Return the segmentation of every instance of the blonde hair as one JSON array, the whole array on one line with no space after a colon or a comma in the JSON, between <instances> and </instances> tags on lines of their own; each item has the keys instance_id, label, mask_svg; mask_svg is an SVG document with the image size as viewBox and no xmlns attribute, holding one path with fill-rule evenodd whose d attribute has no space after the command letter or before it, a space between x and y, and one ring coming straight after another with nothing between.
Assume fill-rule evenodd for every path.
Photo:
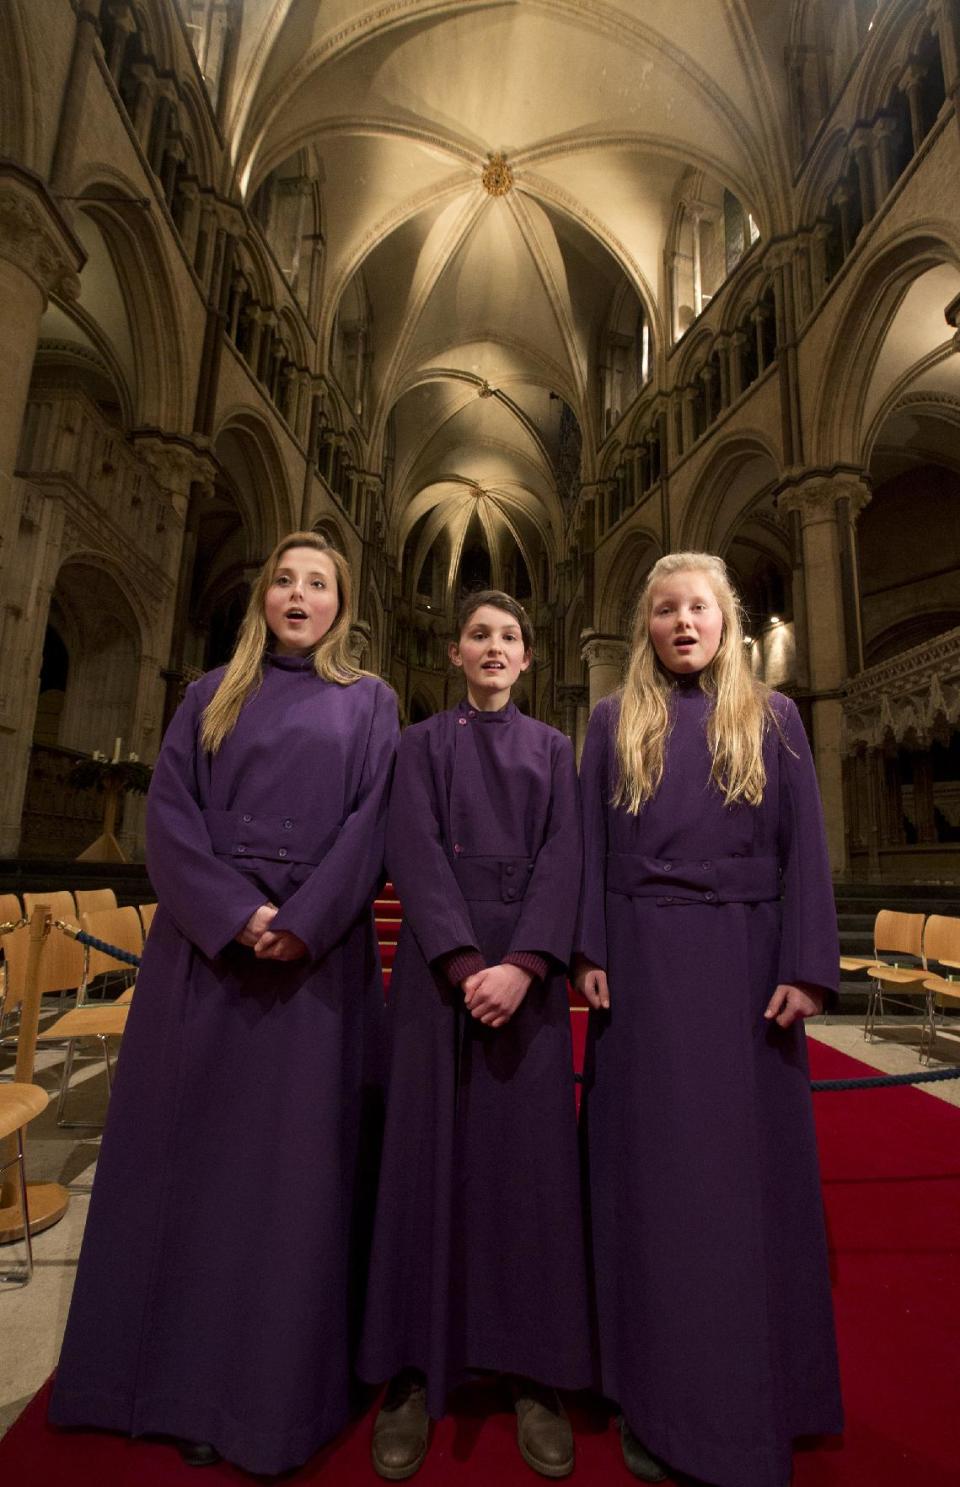
<instances>
[{"instance_id":1,"label":"blonde hair","mask_svg":"<svg viewBox=\"0 0 960 1487\"><path fill-rule=\"evenodd\" d=\"M247 699L261 685L263 674L263 657L268 645L269 631L265 616L265 599L282 555L293 548L306 547L326 555L334 567L338 589L338 609L333 623L313 651L314 666L318 677L344 686L351 685L365 674L350 658L348 644L351 622L351 574L345 558L317 532L295 532L284 538L265 561L254 583L233 655L213 697L203 712L200 739L205 750L215 753L232 730Z\"/></svg>"},{"instance_id":2,"label":"blonde hair","mask_svg":"<svg viewBox=\"0 0 960 1487\"><path fill-rule=\"evenodd\" d=\"M635 815L656 792L663 777L666 741L672 725L670 700L676 683L657 658L650 634L653 589L664 580L682 571L705 574L722 613L722 632L717 654L699 676L700 688L714 699L707 730L713 760L711 779L729 804L742 800L754 806L761 802L766 781L762 749L765 732L773 717L767 688L752 676L745 653L741 605L723 560L710 553L684 552L664 556L651 568L638 602L633 629L631 655L623 688L616 740L618 775L613 801Z\"/></svg>"}]
</instances>

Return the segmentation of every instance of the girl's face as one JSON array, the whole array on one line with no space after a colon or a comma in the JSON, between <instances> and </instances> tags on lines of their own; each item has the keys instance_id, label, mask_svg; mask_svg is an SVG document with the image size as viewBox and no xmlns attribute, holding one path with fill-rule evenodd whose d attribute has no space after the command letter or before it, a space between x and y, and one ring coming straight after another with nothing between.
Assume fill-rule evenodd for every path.
<instances>
[{"instance_id":1,"label":"girl's face","mask_svg":"<svg viewBox=\"0 0 960 1487\"><path fill-rule=\"evenodd\" d=\"M490 605L481 605L470 617L457 642L451 643L449 653L451 661L464 671L469 699L473 706L484 711L495 711L505 706L509 700L511 689L520 674L530 666L531 654L525 647L520 625L508 612Z\"/></svg>"},{"instance_id":2,"label":"girl's face","mask_svg":"<svg viewBox=\"0 0 960 1487\"><path fill-rule=\"evenodd\" d=\"M716 655L722 638L723 616L707 574L697 570L681 570L655 585L652 591L649 627L651 640L658 659L669 672L682 675L699 672L711 663Z\"/></svg>"},{"instance_id":3,"label":"girl's face","mask_svg":"<svg viewBox=\"0 0 960 1487\"><path fill-rule=\"evenodd\" d=\"M283 655L305 654L313 649L334 624L339 606L339 594L335 567L328 554L308 547L292 547L281 554L264 602L265 620L275 639L274 652Z\"/></svg>"}]
</instances>

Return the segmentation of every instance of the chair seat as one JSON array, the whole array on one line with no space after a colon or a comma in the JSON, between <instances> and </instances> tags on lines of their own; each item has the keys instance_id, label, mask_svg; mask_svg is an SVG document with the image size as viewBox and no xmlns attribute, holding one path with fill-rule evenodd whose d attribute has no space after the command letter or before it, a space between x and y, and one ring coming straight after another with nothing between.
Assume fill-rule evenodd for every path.
<instances>
[{"instance_id":1,"label":"chair seat","mask_svg":"<svg viewBox=\"0 0 960 1487\"><path fill-rule=\"evenodd\" d=\"M47 1092L33 1083L12 1083L0 1086L0 1138L5 1138L24 1126L44 1110L49 1100Z\"/></svg>"},{"instance_id":2,"label":"chair seat","mask_svg":"<svg viewBox=\"0 0 960 1487\"><path fill-rule=\"evenodd\" d=\"M885 984L905 986L915 985L918 990L922 988L927 972L920 966L912 968L896 967L889 966L882 963L874 963L868 967L868 973L875 979Z\"/></svg>"},{"instance_id":3,"label":"chair seat","mask_svg":"<svg viewBox=\"0 0 960 1487\"><path fill-rule=\"evenodd\" d=\"M856 971L869 969L874 963L871 959L857 957L841 956L839 963L840 969L844 971Z\"/></svg>"},{"instance_id":4,"label":"chair seat","mask_svg":"<svg viewBox=\"0 0 960 1487\"><path fill-rule=\"evenodd\" d=\"M934 974L925 977L923 984L926 989L946 997L960 1002L960 981L952 981L938 975Z\"/></svg>"},{"instance_id":5,"label":"chair seat","mask_svg":"<svg viewBox=\"0 0 960 1487\"><path fill-rule=\"evenodd\" d=\"M117 997L114 1001L112 1005L117 1007L122 1006L128 1006L132 999L135 987L131 986Z\"/></svg>"},{"instance_id":6,"label":"chair seat","mask_svg":"<svg viewBox=\"0 0 960 1487\"><path fill-rule=\"evenodd\" d=\"M73 1009L59 1018L49 1027L38 1033L38 1040L58 1040L81 1037L122 1036L129 1011L129 1004L117 1005L112 1003L105 1006L86 1006Z\"/></svg>"}]
</instances>

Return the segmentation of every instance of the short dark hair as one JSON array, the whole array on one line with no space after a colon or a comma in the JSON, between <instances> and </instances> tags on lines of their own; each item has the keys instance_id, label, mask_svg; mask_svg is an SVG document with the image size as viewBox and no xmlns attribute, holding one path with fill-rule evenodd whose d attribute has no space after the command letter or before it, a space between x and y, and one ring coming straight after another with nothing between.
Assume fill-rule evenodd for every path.
<instances>
[{"instance_id":1,"label":"short dark hair","mask_svg":"<svg viewBox=\"0 0 960 1487\"><path fill-rule=\"evenodd\" d=\"M485 589L470 592L463 598L457 616L457 627L456 640L458 641L474 613L483 606L490 606L501 610L509 614L519 626L525 650L532 651L534 643L534 629L527 612L517 600L500 590Z\"/></svg>"}]
</instances>

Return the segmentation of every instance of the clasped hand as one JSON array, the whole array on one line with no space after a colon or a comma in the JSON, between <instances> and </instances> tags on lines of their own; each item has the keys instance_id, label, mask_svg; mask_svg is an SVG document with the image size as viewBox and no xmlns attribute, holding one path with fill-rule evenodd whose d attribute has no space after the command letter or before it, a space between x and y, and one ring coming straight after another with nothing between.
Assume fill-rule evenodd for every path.
<instances>
[{"instance_id":1,"label":"clasped hand","mask_svg":"<svg viewBox=\"0 0 960 1487\"><path fill-rule=\"evenodd\" d=\"M486 1026L497 1028L506 1023L520 1005L529 988L532 978L530 973L513 964L499 964L470 975L462 982L465 1006L472 1016Z\"/></svg>"},{"instance_id":2,"label":"clasped hand","mask_svg":"<svg viewBox=\"0 0 960 1487\"><path fill-rule=\"evenodd\" d=\"M820 988L810 985L780 984L763 1012L767 1021L775 1020L779 1027L786 1029L798 1020L820 1014L823 1009L823 994ZM610 1006L609 988L605 971L578 955L574 960L572 980L575 987L594 1010L608 1010Z\"/></svg>"},{"instance_id":3,"label":"clasped hand","mask_svg":"<svg viewBox=\"0 0 960 1487\"><path fill-rule=\"evenodd\" d=\"M302 940L290 931L272 931L269 927L279 911L276 905L265 903L256 910L236 937L239 943L253 950L257 958L281 961L295 961L307 957L307 947Z\"/></svg>"}]
</instances>

